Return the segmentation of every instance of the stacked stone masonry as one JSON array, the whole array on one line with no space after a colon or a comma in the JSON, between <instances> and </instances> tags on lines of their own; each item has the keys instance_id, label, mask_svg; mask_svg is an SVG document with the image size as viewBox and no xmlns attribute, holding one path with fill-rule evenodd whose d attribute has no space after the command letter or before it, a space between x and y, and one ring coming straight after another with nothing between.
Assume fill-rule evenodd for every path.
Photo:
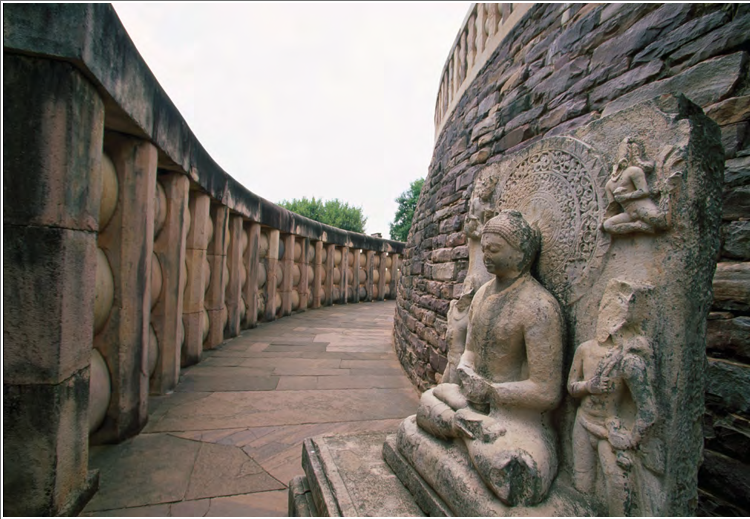
<instances>
[{"instance_id":1,"label":"stacked stone masonry","mask_svg":"<svg viewBox=\"0 0 750 519\"><path fill-rule=\"evenodd\" d=\"M571 132L589 122L645 100L667 93L684 94L720 125L725 153L725 173L721 254L714 279L714 303L708 324L704 460L699 475L700 498L699 513L706 515L747 515L750 508L750 262L750 6L737 4L534 4L513 19L517 4L476 4L469 12L446 64L436 106L436 144L428 175L419 200L404 254L394 334L398 357L415 384L423 391L439 382L447 362L446 317L450 301L461 294L468 266L468 251L464 223L477 174L484 167L543 138ZM488 12L503 30L486 23ZM505 33L496 41L486 36L499 32ZM483 38L476 29L484 26Z\"/></svg>"},{"instance_id":2,"label":"stacked stone masonry","mask_svg":"<svg viewBox=\"0 0 750 519\"><path fill-rule=\"evenodd\" d=\"M403 244L337 229L296 215L247 191L207 155L137 52L111 6L104 4L17 4L5 10L4 37L4 226L4 515L77 515L98 486L98 474L88 471L88 444L120 442L140 432L147 423L149 395L170 393L179 381L180 369L200 361L203 352L261 323L326 305L379 301L394 298Z\"/></svg>"}]
</instances>

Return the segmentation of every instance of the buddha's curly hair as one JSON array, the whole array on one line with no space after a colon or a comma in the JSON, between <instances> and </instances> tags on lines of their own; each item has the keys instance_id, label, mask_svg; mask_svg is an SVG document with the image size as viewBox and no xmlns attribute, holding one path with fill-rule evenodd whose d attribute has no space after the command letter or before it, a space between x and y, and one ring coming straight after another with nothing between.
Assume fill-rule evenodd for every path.
<instances>
[{"instance_id":1,"label":"buddha's curly hair","mask_svg":"<svg viewBox=\"0 0 750 519\"><path fill-rule=\"evenodd\" d=\"M483 234L496 234L500 236L513 247L524 253L523 265L526 269L530 268L537 256L541 247L541 234L538 229L531 227L519 211L511 210L504 210L486 223L483 230Z\"/></svg>"}]
</instances>

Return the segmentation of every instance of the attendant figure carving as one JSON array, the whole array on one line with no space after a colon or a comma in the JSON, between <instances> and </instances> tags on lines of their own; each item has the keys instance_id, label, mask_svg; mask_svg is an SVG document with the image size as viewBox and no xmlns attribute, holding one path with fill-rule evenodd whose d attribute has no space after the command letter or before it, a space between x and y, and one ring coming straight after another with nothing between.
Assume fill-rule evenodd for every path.
<instances>
[{"instance_id":1,"label":"attendant figure carving","mask_svg":"<svg viewBox=\"0 0 750 519\"><path fill-rule=\"evenodd\" d=\"M448 345L448 363L443 373L441 383L459 383L457 368L465 348L466 337L468 328L468 318L469 308L474 294L474 290L468 291L465 290L459 298L451 301L447 315L447 320L446 341Z\"/></svg>"},{"instance_id":2,"label":"attendant figure carving","mask_svg":"<svg viewBox=\"0 0 750 519\"><path fill-rule=\"evenodd\" d=\"M541 239L538 231L531 228L518 211L504 211L484 224L481 243L485 265L493 278L479 289L471 302L465 350L456 369L459 383L443 383L423 393L416 419L418 427L409 433L402 424L400 441L410 442L408 434L460 440L465 444L472 466L490 490L507 506L534 505L544 499L557 472L557 458L555 434L549 420L549 412L556 408L561 398L564 324L558 302L529 272L539 251Z\"/></svg>"},{"instance_id":3,"label":"attendant figure carving","mask_svg":"<svg viewBox=\"0 0 750 519\"><path fill-rule=\"evenodd\" d=\"M609 282L602 298L597 325L596 338L581 344L575 353L568 380L568 391L573 397L581 400L576 416L573 434L574 485L581 492L590 494L594 492L599 465L603 475L609 514L613 516L635 515L651 515L648 492L658 492L658 488L644 484L646 465L653 468L652 460L642 460L640 451L643 441L656 418L656 407L650 377L653 367L653 356L650 341L640 333L634 321L632 311L637 299L644 293L643 287L615 279Z\"/></svg>"},{"instance_id":4,"label":"attendant figure carving","mask_svg":"<svg viewBox=\"0 0 750 519\"><path fill-rule=\"evenodd\" d=\"M485 223L495 215L497 211L493 208L492 197L497 181L496 166L490 164L481 174L471 198L468 213L464 225L469 247L469 263L467 275L464 282L463 294L470 294L469 301L478 288L489 280L491 276L484 267L477 261L481 256L481 241L482 233Z\"/></svg>"},{"instance_id":5,"label":"attendant figure carving","mask_svg":"<svg viewBox=\"0 0 750 519\"><path fill-rule=\"evenodd\" d=\"M630 138L625 138L620 146L617 162L613 168L612 173L605 187L608 204L602 228L610 234L626 234L638 232L652 234L667 229L667 215L660 210L652 198L647 179L647 175L651 174L654 170L654 163L643 158L643 146Z\"/></svg>"}]
</instances>

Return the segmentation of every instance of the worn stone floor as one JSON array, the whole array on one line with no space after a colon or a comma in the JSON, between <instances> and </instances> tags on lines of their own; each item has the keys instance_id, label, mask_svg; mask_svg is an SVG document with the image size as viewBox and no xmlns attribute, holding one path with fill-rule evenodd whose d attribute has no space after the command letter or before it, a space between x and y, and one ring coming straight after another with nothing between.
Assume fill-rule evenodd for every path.
<instances>
[{"instance_id":1,"label":"worn stone floor","mask_svg":"<svg viewBox=\"0 0 750 519\"><path fill-rule=\"evenodd\" d=\"M100 489L80 515L92 516L287 516L287 485L293 476L304 474L301 465L302 441L307 437L330 433L394 430L403 418L417 411L418 395L398 363L392 344L394 301L328 307L297 314L246 331L205 354L201 363L184 370L174 393L150 399L149 422L140 435L115 446L92 447L89 466L100 469Z\"/></svg>"}]
</instances>

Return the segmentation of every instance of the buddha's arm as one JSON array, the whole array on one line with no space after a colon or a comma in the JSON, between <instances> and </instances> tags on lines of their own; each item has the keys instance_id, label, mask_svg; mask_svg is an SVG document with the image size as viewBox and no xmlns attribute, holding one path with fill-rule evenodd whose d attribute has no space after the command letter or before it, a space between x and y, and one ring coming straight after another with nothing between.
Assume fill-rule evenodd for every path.
<instances>
[{"instance_id":1,"label":"buddha's arm","mask_svg":"<svg viewBox=\"0 0 750 519\"><path fill-rule=\"evenodd\" d=\"M533 322L524 325L524 335L529 375L526 380L492 384L491 399L500 407L515 407L533 409L541 412L553 409L557 406L562 395L562 376L563 332L562 317L558 308L547 302L539 301L540 307L532 309L534 316Z\"/></svg>"}]
</instances>

